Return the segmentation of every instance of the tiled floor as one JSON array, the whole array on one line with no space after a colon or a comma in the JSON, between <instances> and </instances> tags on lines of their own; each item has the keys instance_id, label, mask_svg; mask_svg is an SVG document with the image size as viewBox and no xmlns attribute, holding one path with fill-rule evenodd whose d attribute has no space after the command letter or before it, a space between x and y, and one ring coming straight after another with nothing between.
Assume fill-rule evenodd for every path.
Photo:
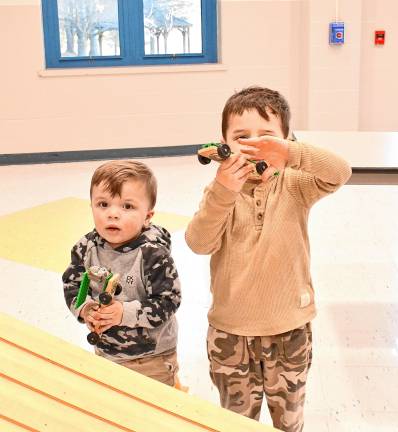
<instances>
[{"instance_id":1,"label":"tiled floor","mask_svg":"<svg viewBox=\"0 0 398 432\"><path fill-rule=\"evenodd\" d=\"M319 313L313 323L314 339L314 364L309 376L305 432L391 432L398 430L398 186L350 186L314 205L310 219L310 232L312 247L312 269ZM70 248L90 223L88 200L89 181L94 168L103 162L0 167L0 193L2 198L0 209L0 270L2 284L0 310L89 350L85 327L76 323L64 304L60 274L68 258ZM183 302L178 314L180 326L179 353L182 380L192 393L217 403L217 393L208 377L205 347L206 315L210 301L208 257L196 256L185 245L183 234L186 222L196 209L204 187L211 179L216 168L214 164L204 167L197 164L194 157L145 159L154 170L159 180L158 219L172 230L174 257L178 266L183 288ZM261 421L270 422L265 406Z\"/></svg>"}]
</instances>

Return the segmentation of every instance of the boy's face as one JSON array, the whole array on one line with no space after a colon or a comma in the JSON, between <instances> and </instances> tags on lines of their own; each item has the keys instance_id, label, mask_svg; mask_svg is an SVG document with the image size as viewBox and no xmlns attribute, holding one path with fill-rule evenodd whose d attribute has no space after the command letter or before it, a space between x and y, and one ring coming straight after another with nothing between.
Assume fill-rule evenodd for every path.
<instances>
[{"instance_id":1,"label":"boy's face","mask_svg":"<svg viewBox=\"0 0 398 432\"><path fill-rule=\"evenodd\" d=\"M274 114L267 109L267 113L269 116L269 121L259 115L256 109L251 110L245 110L242 115L232 114L229 119L229 123L225 139L222 141L228 144L234 153L240 153L241 144L236 141L240 138L253 138L265 135L276 136L274 137L285 138L282 131L280 119Z\"/></svg>"},{"instance_id":2,"label":"boy's face","mask_svg":"<svg viewBox=\"0 0 398 432\"><path fill-rule=\"evenodd\" d=\"M91 204L94 221L97 232L114 248L134 239L139 236L143 228L148 226L154 212L150 209L150 205L145 185L142 181L132 180L128 180L122 186L121 195L111 196L110 192L105 190L103 183L93 187L91 200Z\"/></svg>"}]
</instances>

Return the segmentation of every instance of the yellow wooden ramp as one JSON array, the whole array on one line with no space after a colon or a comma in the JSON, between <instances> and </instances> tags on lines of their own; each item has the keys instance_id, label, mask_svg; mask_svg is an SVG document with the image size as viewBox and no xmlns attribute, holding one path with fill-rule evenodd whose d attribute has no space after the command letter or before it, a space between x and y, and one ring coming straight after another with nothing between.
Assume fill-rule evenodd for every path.
<instances>
[{"instance_id":1,"label":"yellow wooden ramp","mask_svg":"<svg viewBox=\"0 0 398 432\"><path fill-rule=\"evenodd\" d=\"M125 431L144 432L185 432L202 431L253 432L258 431L269 432L277 430L261 424L165 385L106 360L4 314L0 314L0 431L21 431L76 432L80 431L107 432Z\"/></svg>"}]
</instances>

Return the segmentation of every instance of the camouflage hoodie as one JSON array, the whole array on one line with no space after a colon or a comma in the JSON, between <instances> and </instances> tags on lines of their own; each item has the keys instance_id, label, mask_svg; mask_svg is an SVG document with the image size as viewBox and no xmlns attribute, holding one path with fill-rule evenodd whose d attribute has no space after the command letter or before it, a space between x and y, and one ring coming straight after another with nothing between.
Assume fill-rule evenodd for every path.
<instances>
[{"instance_id":1,"label":"camouflage hoodie","mask_svg":"<svg viewBox=\"0 0 398 432\"><path fill-rule=\"evenodd\" d=\"M123 303L124 310L121 323L104 332L100 342L96 348L97 354L119 363L141 357L159 354L176 347L177 341L177 323L174 315L180 304L181 298L179 277L174 262L170 254L170 234L164 228L151 224L140 236L131 242L114 249L94 230L87 234L72 248L70 264L63 275L65 301L74 316L79 319L79 313L87 302L98 301L98 296L103 287L91 280L87 298L81 307L75 309L75 303L83 273L91 266L96 265L104 267L121 276L119 283L122 287L122 292L114 298Z\"/></svg>"}]
</instances>

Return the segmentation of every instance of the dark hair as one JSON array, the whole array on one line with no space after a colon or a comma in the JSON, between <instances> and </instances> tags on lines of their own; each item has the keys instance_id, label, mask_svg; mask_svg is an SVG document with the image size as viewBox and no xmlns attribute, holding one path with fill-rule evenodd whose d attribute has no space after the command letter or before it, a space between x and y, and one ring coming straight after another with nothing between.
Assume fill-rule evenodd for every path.
<instances>
[{"instance_id":1,"label":"dark hair","mask_svg":"<svg viewBox=\"0 0 398 432\"><path fill-rule=\"evenodd\" d=\"M105 189L110 192L112 196L119 195L121 194L122 185L127 181L131 179L138 181L141 181L145 184L150 204L150 208L153 209L156 203L157 191L157 181L152 171L148 166L141 162L129 160L123 161L113 161L107 162L100 166L96 169L91 180L90 193L90 197L91 199L93 187L98 185L104 182Z\"/></svg>"},{"instance_id":2,"label":"dark hair","mask_svg":"<svg viewBox=\"0 0 398 432\"><path fill-rule=\"evenodd\" d=\"M231 96L227 101L224 107L222 115L222 133L224 140L226 137L226 133L228 128L231 115L235 114L242 115L244 111L254 109L258 112L260 116L269 121L269 117L267 109L279 118L281 123L281 128L285 138L287 138L289 133L289 126L291 114L289 106L285 98L278 92L270 89L257 86L250 86Z\"/></svg>"}]
</instances>

